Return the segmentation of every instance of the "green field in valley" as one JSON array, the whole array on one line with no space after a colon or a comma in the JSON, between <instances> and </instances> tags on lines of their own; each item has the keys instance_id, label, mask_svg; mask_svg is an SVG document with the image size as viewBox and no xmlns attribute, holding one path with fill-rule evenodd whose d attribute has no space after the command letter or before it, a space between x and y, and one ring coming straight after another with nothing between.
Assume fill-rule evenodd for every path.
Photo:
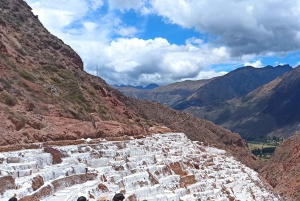
<instances>
[{"instance_id":1,"label":"green field in valley","mask_svg":"<svg viewBox=\"0 0 300 201\"><path fill-rule=\"evenodd\" d=\"M249 148L252 153L263 161L266 161L270 159L274 152L276 148L280 143L280 141L271 140L267 140L263 142L247 142Z\"/></svg>"}]
</instances>

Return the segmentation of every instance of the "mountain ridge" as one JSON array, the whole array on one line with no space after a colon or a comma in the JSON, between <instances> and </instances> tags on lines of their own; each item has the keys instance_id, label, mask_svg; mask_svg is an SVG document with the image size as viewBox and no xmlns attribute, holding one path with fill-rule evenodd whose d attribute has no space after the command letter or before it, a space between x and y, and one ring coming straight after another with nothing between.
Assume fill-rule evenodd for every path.
<instances>
[{"instance_id":1,"label":"mountain ridge","mask_svg":"<svg viewBox=\"0 0 300 201\"><path fill-rule=\"evenodd\" d=\"M213 102L219 103L228 100L241 96L245 95L257 88L271 81L281 75L293 69L288 65L281 65L283 66L270 67L272 66L267 66L263 68L256 68L248 66L236 69L225 75L217 78L200 88L191 95L181 102L177 103L173 108L181 110L185 109L191 106L204 106Z\"/></svg>"},{"instance_id":2,"label":"mountain ridge","mask_svg":"<svg viewBox=\"0 0 300 201\"><path fill-rule=\"evenodd\" d=\"M294 134L297 130L299 121L298 120L300 108L299 109L298 100L300 95L297 90L300 85L299 78L300 80L300 68L296 66L296 68L267 84L244 96L214 106L214 110L202 107L193 107L187 110L197 116L210 120L235 132L239 132L244 138L257 138L269 136L274 136L287 138Z\"/></svg>"}]
</instances>

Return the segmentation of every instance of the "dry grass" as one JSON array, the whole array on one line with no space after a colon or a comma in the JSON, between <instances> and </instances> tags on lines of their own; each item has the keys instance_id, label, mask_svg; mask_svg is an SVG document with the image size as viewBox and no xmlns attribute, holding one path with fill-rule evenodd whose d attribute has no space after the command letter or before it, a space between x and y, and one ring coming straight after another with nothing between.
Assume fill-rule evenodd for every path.
<instances>
[{"instance_id":1,"label":"dry grass","mask_svg":"<svg viewBox=\"0 0 300 201\"><path fill-rule=\"evenodd\" d=\"M9 106L15 106L17 103L17 99L14 97L15 96L5 91L1 91L3 92L0 92L0 101L5 104Z\"/></svg>"}]
</instances>

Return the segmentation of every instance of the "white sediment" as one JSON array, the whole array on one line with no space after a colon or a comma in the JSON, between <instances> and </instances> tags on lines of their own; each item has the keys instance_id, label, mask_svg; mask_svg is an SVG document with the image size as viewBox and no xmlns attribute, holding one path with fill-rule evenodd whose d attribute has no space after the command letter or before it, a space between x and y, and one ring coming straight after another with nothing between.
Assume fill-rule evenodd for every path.
<instances>
[{"instance_id":1,"label":"white sediment","mask_svg":"<svg viewBox=\"0 0 300 201\"><path fill-rule=\"evenodd\" d=\"M18 189L9 190L0 196L0 200L8 200L15 192L19 198L33 193L32 179L39 175L43 178L46 185L53 181L67 176L85 174L86 166L90 172L94 172L98 175L96 179L81 184L63 188L43 200L54 201L75 201L79 195L84 195L92 201L100 197L111 200L114 193L121 191L125 193L126 200L130 200L128 196L134 196L137 200L160 201L186 201L205 200L226 201L231 199L240 200L267 200L274 201L282 199L270 192L259 178L257 173L231 157L223 150L200 145L196 142L190 140L182 133L171 133L167 134L158 134L141 139L135 139L119 142L101 141L97 144L90 144L91 140L86 140L87 144L57 147L53 147L61 152L64 156L62 164L52 164L52 156L41 149L35 150L25 150L8 153L1 153L0 158L4 158L4 163L0 165L1 176L6 175L13 175ZM184 174L176 174L170 165L177 163ZM99 184L106 186L107 191L98 189ZM186 177L191 177L188 182L184 184Z\"/></svg>"}]
</instances>

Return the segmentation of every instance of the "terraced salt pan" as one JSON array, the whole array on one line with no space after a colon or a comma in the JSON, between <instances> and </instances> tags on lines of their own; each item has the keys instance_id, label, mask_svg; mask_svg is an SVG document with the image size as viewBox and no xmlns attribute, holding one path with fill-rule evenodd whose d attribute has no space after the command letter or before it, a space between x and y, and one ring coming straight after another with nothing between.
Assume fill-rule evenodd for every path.
<instances>
[{"instance_id":1,"label":"terraced salt pan","mask_svg":"<svg viewBox=\"0 0 300 201\"><path fill-rule=\"evenodd\" d=\"M19 189L6 191L0 198L5 200L16 192L20 198L33 192L31 185L33 176L41 175L46 183L63 177L85 173L85 167L98 174L97 179L78 185L63 188L55 192L53 197L45 197L41 200L62 200L75 201L79 195L85 195L92 201L100 197L110 200L115 192L123 191L127 200L140 200L159 201L166 200L173 201L216 200L220 201L231 200L266 200L275 201L281 199L269 191L269 190L259 178L257 173L234 159L223 150L210 147L202 146L197 142L190 141L183 133L172 133L168 134L158 134L142 139L136 139L128 141L116 142L102 141L98 144L86 144L74 146L56 147L64 156L62 164L52 165L52 157L41 150L30 150L1 154L5 157L18 157L22 160L18 163L3 163L0 168L6 170L3 174L13 175L16 179L16 183ZM98 184L102 184L107 190L99 189ZM28 175L19 172L32 170Z\"/></svg>"}]
</instances>

